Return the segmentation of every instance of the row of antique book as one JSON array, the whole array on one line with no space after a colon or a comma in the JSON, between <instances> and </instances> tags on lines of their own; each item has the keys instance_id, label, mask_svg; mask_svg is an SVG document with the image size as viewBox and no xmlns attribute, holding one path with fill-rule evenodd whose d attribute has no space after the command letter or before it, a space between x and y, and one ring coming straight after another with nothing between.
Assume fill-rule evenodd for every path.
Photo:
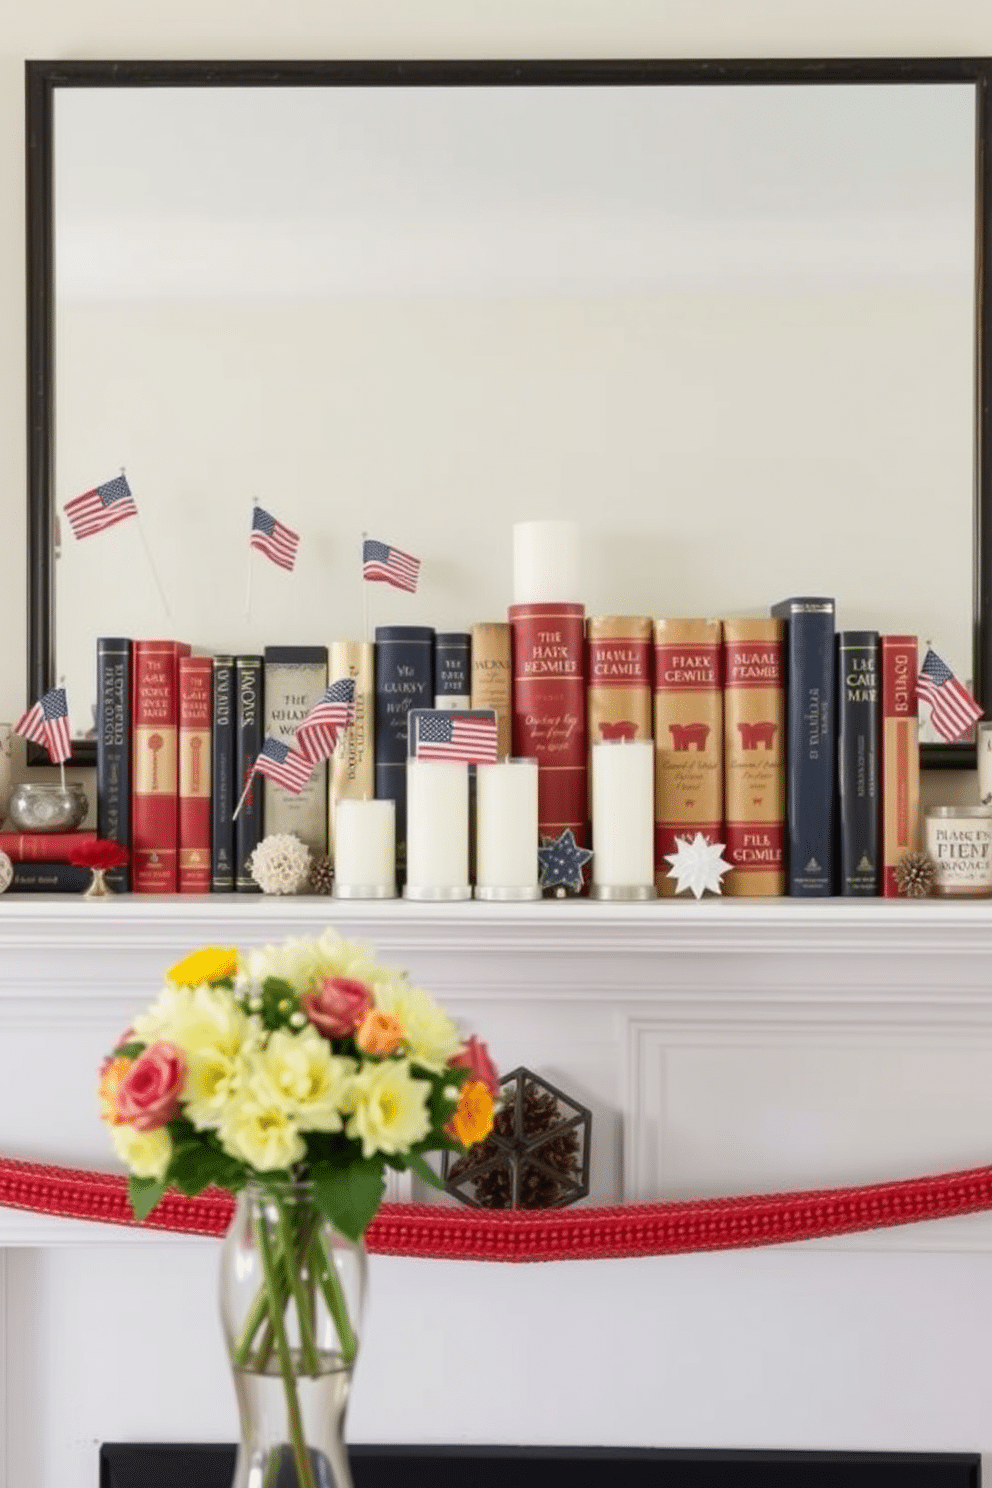
<instances>
[{"instance_id":1,"label":"row of antique book","mask_svg":"<svg viewBox=\"0 0 992 1488\"><path fill-rule=\"evenodd\" d=\"M678 838L698 833L726 844L723 892L732 895L895 895L895 865L918 841L917 637L837 630L832 599L789 600L768 616L719 619L655 619L644 616L587 617L581 604L513 605L505 620L450 634L422 626L378 626L374 640L268 647L256 654L197 655L183 642L104 637L97 644L97 831L129 848L130 864L116 873L116 888L152 893L259 892L247 862L264 834L294 832L316 857L333 856L335 804L343 797L396 800L398 874L404 875L407 716L412 708L491 709L496 713L500 757L531 756L539 763L539 837L548 841L570 827L578 843L589 846L589 756L592 743L654 738L656 884L661 894L674 892L665 859ZM328 685L343 676L355 679L355 720L298 795L252 769L267 735L292 744L295 730ZM47 838L23 854L61 856Z\"/></svg>"}]
</instances>

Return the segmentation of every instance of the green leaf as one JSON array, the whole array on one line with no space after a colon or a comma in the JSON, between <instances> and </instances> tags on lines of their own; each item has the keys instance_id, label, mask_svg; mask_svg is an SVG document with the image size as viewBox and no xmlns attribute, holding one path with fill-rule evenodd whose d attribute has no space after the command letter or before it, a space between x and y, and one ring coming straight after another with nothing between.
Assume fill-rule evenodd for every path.
<instances>
[{"instance_id":1,"label":"green leaf","mask_svg":"<svg viewBox=\"0 0 992 1488\"><path fill-rule=\"evenodd\" d=\"M385 1189L384 1164L380 1157L340 1167L322 1164L314 1168L312 1175L316 1202L323 1213L340 1232L355 1241L363 1234L380 1206Z\"/></svg>"},{"instance_id":2,"label":"green leaf","mask_svg":"<svg viewBox=\"0 0 992 1488\"><path fill-rule=\"evenodd\" d=\"M212 1184L228 1188L236 1187L243 1177L243 1165L222 1152L198 1141L180 1148L174 1153L166 1176L184 1195L193 1196Z\"/></svg>"},{"instance_id":3,"label":"green leaf","mask_svg":"<svg viewBox=\"0 0 992 1488\"><path fill-rule=\"evenodd\" d=\"M145 1050L146 1045L143 1041L133 1040L115 1048L111 1057L123 1057L135 1059Z\"/></svg>"},{"instance_id":4,"label":"green leaf","mask_svg":"<svg viewBox=\"0 0 992 1488\"><path fill-rule=\"evenodd\" d=\"M443 1181L423 1158L423 1157L412 1151L409 1155L409 1166L417 1175L420 1179L429 1185L444 1191L446 1186Z\"/></svg>"},{"instance_id":5,"label":"green leaf","mask_svg":"<svg viewBox=\"0 0 992 1488\"><path fill-rule=\"evenodd\" d=\"M138 1177L131 1175L128 1182L129 1198L137 1221L143 1221L157 1204L164 1194L167 1184L165 1180Z\"/></svg>"}]
</instances>

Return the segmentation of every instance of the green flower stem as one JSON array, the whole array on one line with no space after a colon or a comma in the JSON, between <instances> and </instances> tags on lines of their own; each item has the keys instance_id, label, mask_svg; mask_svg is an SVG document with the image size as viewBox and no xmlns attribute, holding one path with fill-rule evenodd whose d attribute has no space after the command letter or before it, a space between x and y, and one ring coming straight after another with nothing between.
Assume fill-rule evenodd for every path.
<instances>
[{"instance_id":1,"label":"green flower stem","mask_svg":"<svg viewBox=\"0 0 992 1488\"><path fill-rule=\"evenodd\" d=\"M296 1263L296 1242L288 1215L282 1203L277 1201L278 1225L285 1271L296 1305L299 1322L301 1347L306 1371L312 1378L320 1374L320 1362L306 1294L300 1273L300 1268Z\"/></svg>"},{"instance_id":2,"label":"green flower stem","mask_svg":"<svg viewBox=\"0 0 992 1488\"><path fill-rule=\"evenodd\" d=\"M275 1336L286 1399L291 1445L300 1488L316 1488L305 1438L296 1387L292 1358L283 1320L285 1301L282 1297L263 1216L255 1219L254 1226L263 1266L270 1305L269 1316Z\"/></svg>"},{"instance_id":3,"label":"green flower stem","mask_svg":"<svg viewBox=\"0 0 992 1488\"><path fill-rule=\"evenodd\" d=\"M336 1326L344 1364L353 1364L357 1355L358 1341L350 1322L346 1301L332 1257L328 1255L323 1235L318 1227L314 1235L312 1245L312 1263L318 1277L327 1307Z\"/></svg>"}]
</instances>

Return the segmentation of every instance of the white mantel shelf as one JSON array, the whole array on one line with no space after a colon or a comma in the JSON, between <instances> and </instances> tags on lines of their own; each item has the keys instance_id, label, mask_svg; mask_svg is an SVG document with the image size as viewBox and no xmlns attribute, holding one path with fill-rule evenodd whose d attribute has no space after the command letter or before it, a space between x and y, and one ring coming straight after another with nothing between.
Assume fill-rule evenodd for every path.
<instances>
[{"instance_id":1,"label":"white mantel shelf","mask_svg":"<svg viewBox=\"0 0 992 1488\"><path fill-rule=\"evenodd\" d=\"M486 1037L501 1069L525 1065L592 1110L592 1203L713 1196L872 1182L980 1166L992 1161L992 901L674 899L643 905L571 901L435 904L253 896L83 898L0 896L0 1154L83 1167L113 1168L94 1093L100 1059L176 960L202 944L258 945L335 926L433 992L466 1029ZM374 1309L350 1420L355 1439L992 1451L992 1217L981 1214L838 1239L719 1254L514 1267L373 1257ZM83 1488L93 1481L94 1439L233 1439L232 1397L214 1323L214 1243L0 1210L0 1298L5 1298L6 1332L0 1334L0 1416L6 1399L9 1488L27 1482ZM131 1381L119 1364L131 1351L135 1311L154 1292L158 1320L154 1389L141 1369ZM476 1351L472 1370L451 1372L451 1360L464 1357L463 1319L486 1319L487 1335L514 1343L515 1370L500 1347ZM600 1339L611 1372L548 1368L535 1389L524 1360L587 1358L591 1338ZM448 1381L426 1414L412 1376ZM60 1469L45 1470L42 1442Z\"/></svg>"}]
</instances>

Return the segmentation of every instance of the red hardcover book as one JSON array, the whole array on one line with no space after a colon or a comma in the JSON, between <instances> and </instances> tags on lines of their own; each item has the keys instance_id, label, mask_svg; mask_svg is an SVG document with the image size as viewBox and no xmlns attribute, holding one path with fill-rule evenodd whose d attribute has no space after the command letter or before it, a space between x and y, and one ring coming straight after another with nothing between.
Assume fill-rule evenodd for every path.
<instances>
[{"instance_id":1,"label":"red hardcover book","mask_svg":"<svg viewBox=\"0 0 992 1488\"><path fill-rule=\"evenodd\" d=\"M786 828L784 620L763 618L731 618L723 621L724 699L725 857L732 869L722 884L726 896L783 896L786 892L785 832Z\"/></svg>"},{"instance_id":2,"label":"red hardcover book","mask_svg":"<svg viewBox=\"0 0 992 1488\"><path fill-rule=\"evenodd\" d=\"M177 893L178 887L178 666L180 656L189 655L190 646L176 641L134 640L133 653L132 890L139 893Z\"/></svg>"},{"instance_id":3,"label":"red hardcover book","mask_svg":"<svg viewBox=\"0 0 992 1488\"><path fill-rule=\"evenodd\" d=\"M882 736L881 759L882 833L882 897L899 897L894 868L905 853L919 849L920 771L919 765L917 680L918 670L918 641L916 635L885 635L881 636L882 680Z\"/></svg>"},{"instance_id":4,"label":"red hardcover book","mask_svg":"<svg viewBox=\"0 0 992 1488\"><path fill-rule=\"evenodd\" d=\"M91 844L97 840L96 830L81 829L72 832L62 833L32 833L22 834L11 832L0 833L0 849L13 863L24 862L70 862L73 851L84 844Z\"/></svg>"},{"instance_id":5,"label":"red hardcover book","mask_svg":"<svg viewBox=\"0 0 992 1488\"><path fill-rule=\"evenodd\" d=\"M538 760L538 806L540 836L554 839L570 827L578 844L586 846L588 833L586 690L584 659L584 606L575 604L525 603L509 606L508 617L512 634L513 666L513 741L515 754Z\"/></svg>"},{"instance_id":6,"label":"red hardcover book","mask_svg":"<svg viewBox=\"0 0 992 1488\"><path fill-rule=\"evenodd\" d=\"M213 716L213 657L188 655L180 657L178 665L179 712L178 737L178 892L194 894L211 892L212 858L211 735Z\"/></svg>"}]
</instances>

